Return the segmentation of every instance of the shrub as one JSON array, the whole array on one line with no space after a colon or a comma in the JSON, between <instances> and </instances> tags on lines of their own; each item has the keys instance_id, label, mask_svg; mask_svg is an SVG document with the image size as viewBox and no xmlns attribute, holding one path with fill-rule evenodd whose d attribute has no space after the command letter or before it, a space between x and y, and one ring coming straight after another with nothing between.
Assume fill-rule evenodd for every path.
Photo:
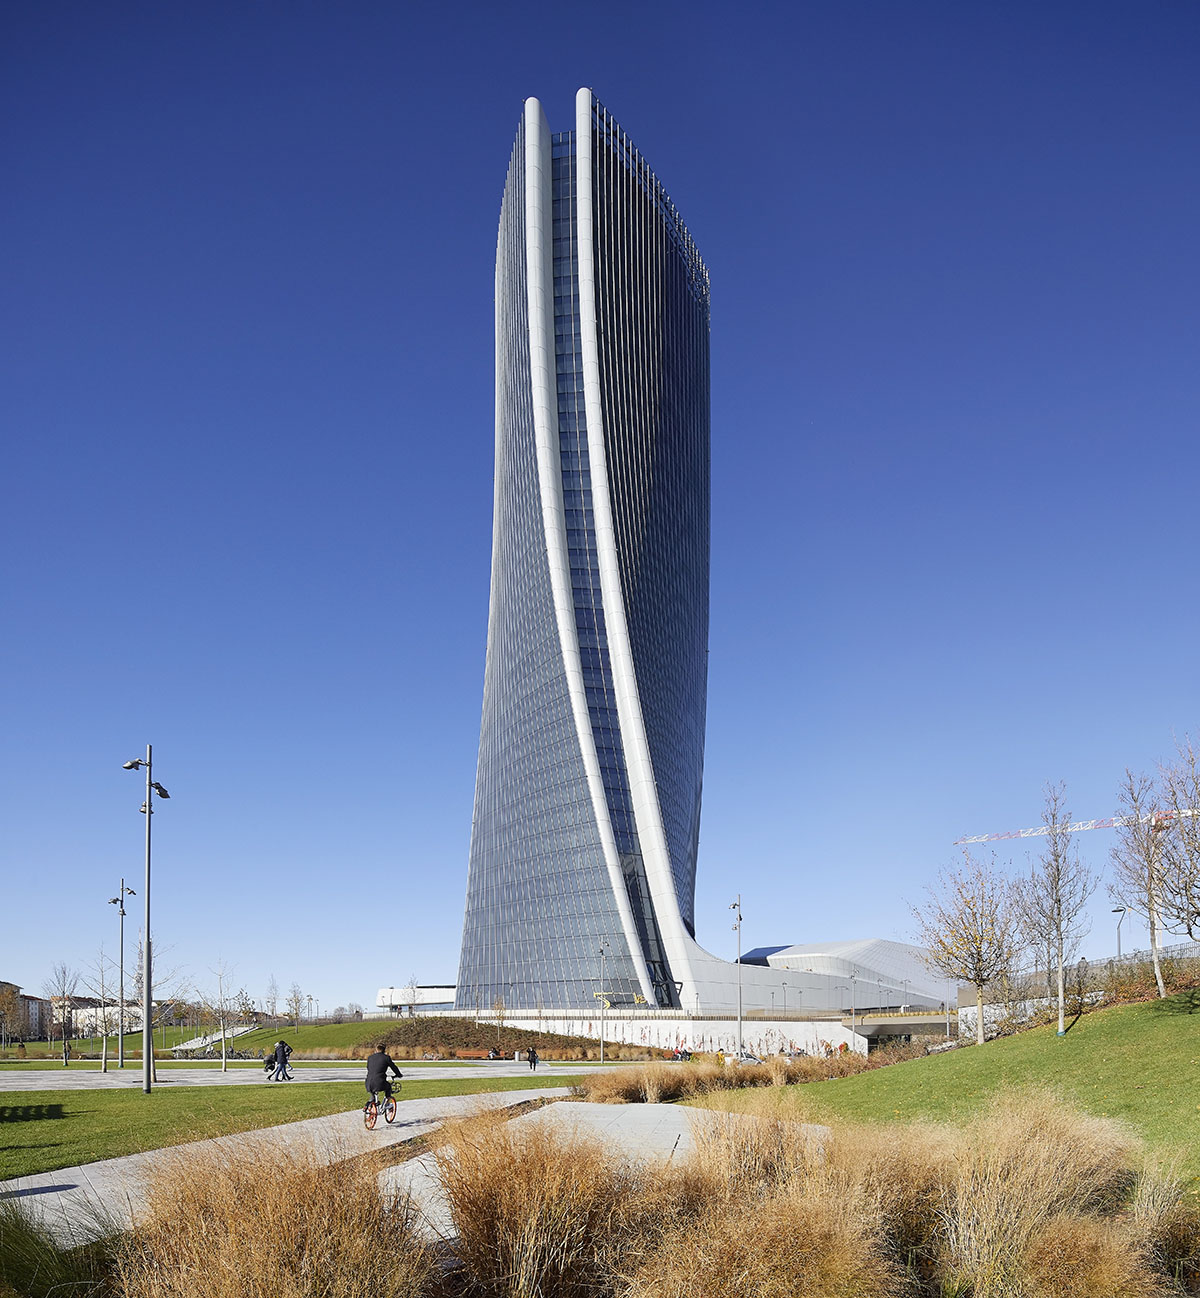
<instances>
[{"instance_id":1,"label":"shrub","mask_svg":"<svg viewBox=\"0 0 1200 1298\"><path fill-rule=\"evenodd\" d=\"M275 1298L280 1291L312 1298L415 1298L427 1290L434 1270L430 1254L417 1240L405 1205L390 1211L379 1195L376 1169L369 1160L353 1160L326 1168L314 1155L290 1154L267 1143L246 1142L233 1151L194 1153L151 1171L148 1217L124 1242L118 1253L117 1272L122 1298Z\"/></svg>"},{"instance_id":2,"label":"shrub","mask_svg":"<svg viewBox=\"0 0 1200 1298\"><path fill-rule=\"evenodd\" d=\"M78 1298L97 1298L106 1291L106 1283L111 1271L111 1243L115 1230L99 1242L74 1249L62 1247L50 1233L26 1214L19 1202L0 1199L0 1298L48 1298L52 1295L71 1294Z\"/></svg>"},{"instance_id":3,"label":"shrub","mask_svg":"<svg viewBox=\"0 0 1200 1298\"><path fill-rule=\"evenodd\" d=\"M1141 1250L1131 1246L1129 1235L1112 1222L1066 1215L1052 1218L1030 1236L1016 1269L1020 1278L1009 1292L1035 1295L1039 1298L1154 1298L1167 1292L1158 1278L1153 1275Z\"/></svg>"},{"instance_id":4,"label":"shrub","mask_svg":"<svg viewBox=\"0 0 1200 1298\"><path fill-rule=\"evenodd\" d=\"M840 1193L816 1192L801 1179L756 1204L750 1224L744 1204L732 1200L668 1234L653 1253L627 1274L621 1298L748 1298L890 1298L910 1291L905 1275L886 1255L882 1234L861 1191L844 1186Z\"/></svg>"},{"instance_id":5,"label":"shrub","mask_svg":"<svg viewBox=\"0 0 1200 1298\"><path fill-rule=\"evenodd\" d=\"M437 1153L437 1164L458 1238L455 1248L469 1284L481 1293L527 1298L585 1298L611 1293L618 1258L667 1225L685 1197L670 1193L675 1180L615 1161L596 1140L568 1135L542 1127L511 1127L500 1114L483 1114L445 1129L445 1143Z\"/></svg>"},{"instance_id":6,"label":"shrub","mask_svg":"<svg viewBox=\"0 0 1200 1298\"><path fill-rule=\"evenodd\" d=\"M948 1189L943 1264L954 1283L981 1298L1016 1298L1024 1293L1021 1279L1030 1250L1054 1220L1111 1211L1131 1192L1135 1179L1131 1168L1132 1140L1117 1123L1078 1112L1045 1093L1010 1093L965 1129Z\"/></svg>"}]
</instances>

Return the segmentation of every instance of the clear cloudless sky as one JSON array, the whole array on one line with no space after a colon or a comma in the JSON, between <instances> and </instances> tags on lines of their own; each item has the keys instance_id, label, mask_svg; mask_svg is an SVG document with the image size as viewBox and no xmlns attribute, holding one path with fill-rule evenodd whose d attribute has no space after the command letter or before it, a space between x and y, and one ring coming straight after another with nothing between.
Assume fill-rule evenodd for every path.
<instances>
[{"instance_id":1,"label":"clear cloudless sky","mask_svg":"<svg viewBox=\"0 0 1200 1298\"><path fill-rule=\"evenodd\" d=\"M1193 2L729 4L73 3L9 3L0 17L3 543L0 976L37 990L56 960L82 967L115 941L118 878L142 888L141 778L120 768L150 741L171 800L155 817L154 931L165 961L203 985L220 959L256 998L271 974L334 1007L391 983L455 979L471 821L488 603L493 459L493 268L499 200L523 98L538 95L555 130L573 126L573 91L590 84L632 135L682 211L712 274L712 585L709 720L697 906L701 943L731 956L729 900L742 893L747 945L911 934L910 910L962 835L1039 824L1044 782L1065 779L1074 815L1111 815L1122 769L1148 770L1199 724L1197 578L1200 10ZM1099 892L1087 955L1113 950L1111 901ZM1105 867L1112 834L1081 835L1087 860ZM1025 845L1001 844L1000 859L1025 869Z\"/></svg>"}]
</instances>

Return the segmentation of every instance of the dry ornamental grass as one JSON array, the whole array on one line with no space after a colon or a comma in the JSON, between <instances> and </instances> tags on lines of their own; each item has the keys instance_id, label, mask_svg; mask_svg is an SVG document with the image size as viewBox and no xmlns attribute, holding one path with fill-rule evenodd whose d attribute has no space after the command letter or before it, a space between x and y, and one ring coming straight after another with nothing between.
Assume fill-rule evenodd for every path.
<instances>
[{"instance_id":1,"label":"dry ornamental grass","mask_svg":"<svg viewBox=\"0 0 1200 1298\"><path fill-rule=\"evenodd\" d=\"M248 1143L239 1157L194 1157L155 1180L148 1222L108 1248L109 1270L78 1273L30 1235L0 1227L0 1294L7 1279L18 1294L66 1293L102 1298L367 1298L835 1298L1162 1298L1200 1292L1200 1217L1177 1178L1142 1168L1133 1141L1118 1124L1081 1113L1042 1093L1018 1093L962 1126L845 1127L817 1137L811 1128L772 1117L710 1115L691 1157L630 1166L598 1143L489 1113L443 1130L437 1163L456 1233L454 1269L445 1274L417 1235L406 1205L383 1205L370 1159L328 1168Z\"/></svg>"},{"instance_id":2,"label":"dry ornamental grass","mask_svg":"<svg viewBox=\"0 0 1200 1298\"><path fill-rule=\"evenodd\" d=\"M435 1267L426 1247L418 1242L404 1206L390 1211L379 1195L375 1169L357 1160L326 1168L317 1158L284 1154L264 1143L256 1148L249 1142L242 1153L191 1154L173 1167L156 1172L150 1187L150 1212L145 1224L126 1239L117 1256L115 1292L123 1298L277 1298L283 1294L314 1298L418 1298L429 1291Z\"/></svg>"}]
</instances>

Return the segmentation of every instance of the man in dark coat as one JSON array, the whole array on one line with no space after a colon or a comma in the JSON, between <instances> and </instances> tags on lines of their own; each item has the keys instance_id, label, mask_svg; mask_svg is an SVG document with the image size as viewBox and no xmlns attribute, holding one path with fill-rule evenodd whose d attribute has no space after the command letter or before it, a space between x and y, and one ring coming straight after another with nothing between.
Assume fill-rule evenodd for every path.
<instances>
[{"instance_id":1,"label":"man in dark coat","mask_svg":"<svg viewBox=\"0 0 1200 1298\"><path fill-rule=\"evenodd\" d=\"M276 1068L272 1081L287 1080L287 1068L288 1058L292 1052L290 1047L286 1041L280 1040L275 1044L274 1055Z\"/></svg>"},{"instance_id":2,"label":"man in dark coat","mask_svg":"<svg viewBox=\"0 0 1200 1298\"><path fill-rule=\"evenodd\" d=\"M389 1099L393 1094L392 1086L388 1078L389 1069L398 1080L403 1076L398 1067L387 1053L383 1044L377 1044L374 1053L368 1057L365 1088L373 1098L376 1092L383 1092Z\"/></svg>"}]
</instances>

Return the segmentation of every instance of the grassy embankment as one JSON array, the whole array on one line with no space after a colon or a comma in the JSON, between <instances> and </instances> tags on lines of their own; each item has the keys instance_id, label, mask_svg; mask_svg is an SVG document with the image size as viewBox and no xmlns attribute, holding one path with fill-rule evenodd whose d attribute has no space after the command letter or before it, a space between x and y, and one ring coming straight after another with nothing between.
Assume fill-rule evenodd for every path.
<instances>
[{"instance_id":1,"label":"grassy embankment","mask_svg":"<svg viewBox=\"0 0 1200 1298\"><path fill-rule=\"evenodd\" d=\"M391 1054L400 1060L429 1052L448 1058L461 1051L484 1052L494 1047L510 1060L514 1052L535 1045L545 1059L598 1059L599 1041L502 1025L498 1033L496 1022L434 1016L332 1024L323 1024L264 1028L237 1037L232 1048L263 1054L282 1036L293 1048L295 1055L364 1056L376 1042L385 1042ZM643 1059L662 1056L659 1051L607 1043L606 1053L610 1059Z\"/></svg>"},{"instance_id":2,"label":"grassy embankment","mask_svg":"<svg viewBox=\"0 0 1200 1298\"><path fill-rule=\"evenodd\" d=\"M760 1107L765 1093L790 1116L821 1122L847 1121L891 1124L922 1120L958 1123L983 1110L1002 1090L1048 1086L1088 1113L1122 1120L1156 1150L1182 1156L1190 1177L1200 1177L1200 995L1193 990L1159 1001L1118 1006L1081 1017L1062 1039L1051 1025L975 1047L960 1049L845 1078L764 1092L726 1092L693 1102L725 1108Z\"/></svg>"},{"instance_id":3,"label":"grassy embankment","mask_svg":"<svg viewBox=\"0 0 1200 1298\"><path fill-rule=\"evenodd\" d=\"M0 1094L0 1179L27 1175L221 1135L354 1110L366 1100L362 1081L309 1083L302 1086L266 1085L172 1088L165 1086L147 1097L139 1090L31 1091ZM401 1100L561 1085L561 1078L534 1075L517 1077L403 1081Z\"/></svg>"}]
</instances>

